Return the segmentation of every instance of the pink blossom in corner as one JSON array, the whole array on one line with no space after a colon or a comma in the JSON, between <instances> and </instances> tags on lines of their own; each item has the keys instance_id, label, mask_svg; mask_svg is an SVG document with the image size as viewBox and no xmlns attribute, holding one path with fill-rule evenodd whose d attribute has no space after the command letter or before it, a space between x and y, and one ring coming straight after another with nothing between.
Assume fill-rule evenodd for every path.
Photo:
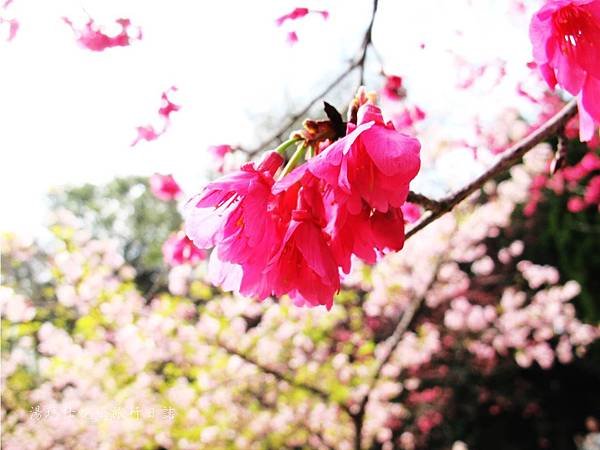
<instances>
[{"instance_id":1,"label":"pink blossom in corner","mask_svg":"<svg viewBox=\"0 0 600 450\"><path fill-rule=\"evenodd\" d=\"M76 28L70 19L64 17L63 19L66 24L69 25L76 35L77 40L81 46L90 50L99 52L111 47L122 47L130 45L133 40L140 40L142 36L140 29L134 30L129 19L122 18L115 21L121 28L120 32L114 36L110 36L104 33L98 25L91 19L81 28Z\"/></svg>"},{"instance_id":2,"label":"pink blossom in corner","mask_svg":"<svg viewBox=\"0 0 600 450\"><path fill-rule=\"evenodd\" d=\"M533 46L533 55L545 80L552 89L558 84L571 94L578 97L580 128L580 139L587 142L592 138L596 124L600 123L600 50L598 46L600 39L600 0L550 0L533 16L530 26L530 36Z\"/></svg>"},{"instance_id":3,"label":"pink blossom in corner","mask_svg":"<svg viewBox=\"0 0 600 450\"><path fill-rule=\"evenodd\" d=\"M326 20L329 16L329 12L324 10L311 10L307 8L303 7L298 7L293 10L289 13L283 15L276 19L277 26L282 26L287 20L291 21L299 19L304 17L310 14L318 14L322 16Z\"/></svg>"},{"instance_id":4,"label":"pink blossom in corner","mask_svg":"<svg viewBox=\"0 0 600 450\"><path fill-rule=\"evenodd\" d=\"M165 201L170 201L175 199L180 196L182 191L172 175L168 175L154 174L150 179L150 188L153 194L159 199Z\"/></svg>"},{"instance_id":5,"label":"pink blossom in corner","mask_svg":"<svg viewBox=\"0 0 600 450\"><path fill-rule=\"evenodd\" d=\"M0 37L6 36L5 39L8 42L12 41L15 37L20 25L17 19L13 18L5 18L4 13L8 7L12 2L12 0L6 0L2 6L0 6Z\"/></svg>"},{"instance_id":6,"label":"pink blossom in corner","mask_svg":"<svg viewBox=\"0 0 600 450\"><path fill-rule=\"evenodd\" d=\"M164 262L170 266L175 266L187 263L194 264L202 260L206 259L206 252L203 250L196 247L191 240L187 237L183 231L174 233L165 241L162 247Z\"/></svg>"},{"instance_id":7,"label":"pink blossom in corner","mask_svg":"<svg viewBox=\"0 0 600 450\"><path fill-rule=\"evenodd\" d=\"M373 209L386 213L390 207L399 209L406 200L408 194L410 181L416 176L420 168L420 144L418 140L395 130L391 123L384 123L380 108L370 103L359 107L357 127L351 126L347 135L331 145L324 151L309 161L309 169L313 174L333 187L337 201L346 205L350 213L357 214L361 212L363 200Z\"/></svg>"}]
</instances>

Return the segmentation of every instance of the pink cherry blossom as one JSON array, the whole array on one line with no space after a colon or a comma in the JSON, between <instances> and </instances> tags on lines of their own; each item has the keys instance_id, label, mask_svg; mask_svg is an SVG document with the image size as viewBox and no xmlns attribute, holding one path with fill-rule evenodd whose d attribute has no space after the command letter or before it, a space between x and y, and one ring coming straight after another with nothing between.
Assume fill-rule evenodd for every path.
<instances>
[{"instance_id":1,"label":"pink cherry blossom","mask_svg":"<svg viewBox=\"0 0 600 450\"><path fill-rule=\"evenodd\" d=\"M297 33L294 31L290 31L287 35L287 40L288 44L293 45L295 45L299 40Z\"/></svg>"},{"instance_id":2,"label":"pink cherry blossom","mask_svg":"<svg viewBox=\"0 0 600 450\"><path fill-rule=\"evenodd\" d=\"M169 94L177 91L177 87L173 86L161 94L161 101L162 103L159 109L159 116L163 117L166 121L170 120L170 114L180 110L181 106L173 103L169 98Z\"/></svg>"},{"instance_id":3,"label":"pink cherry blossom","mask_svg":"<svg viewBox=\"0 0 600 450\"><path fill-rule=\"evenodd\" d=\"M533 16L530 26L530 36L533 46L533 55L545 80L552 89L558 84L572 95L578 96L580 127L580 139L587 142L593 137L595 125L600 122L600 53L596 44L600 41L600 0L550 0Z\"/></svg>"},{"instance_id":4,"label":"pink cherry blossom","mask_svg":"<svg viewBox=\"0 0 600 450\"><path fill-rule=\"evenodd\" d=\"M413 203L407 202L401 206L401 208L404 218L407 223L413 223L417 221L421 217L422 213L422 209L417 205Z\"/></svg>"},{"instance_id":5,"label":"pink cherry blossom","mask_svg":"<svg viewBox=\"0 0 600 450\"><path fill-rule=\"evenodd\" d=\"M239 171L228 174L206 186L203 192L189 201L186 207L186 233L198 248L216 247L214 251L219 253L216 262L221 261L241 265L245 270L238 290L246 295L254 295L259 298L264 298L271 294L271 287L265 281L263 270L268 262L274 248L279 245L280 237L275 216L269 212L269 204L274 200L270 189L274 183L273 176L283 162L282 157L274 152L268 152L260 163L246 163Z\"/></svg>"},{"instance_id":6,"label":"pink cherry blossom","mask_svg":"<svg viewBox=\"0 0 600 450\"><path fill-rule=\"evenodd\" d=\"M585 189L584 196L584 200L587 205L598 205L600 202L600 175L595 175L589 182Z\"/></svg>"},{"instance_id":7,"label":"pink cherry blossom","mask_svg":"<svg viewBox=\"0 0 600 450\"><path fill-rule=\"evenodd\" d=\"M144 140L149 142L155 140L164 133L164 130L158 131L151 125L146 125L144 126L140 126L136 127L137 132L137 136L134 140L130 145L132 147L136 145L140 142Z\"/></svg>"},{"instance_id":8,"label":"pink cherry blossom","mask_svg":"<svg viewBox=\"0 0 600 450\"><path fill-rule=\"evenodd\" d=\"M340 288L337 266L328 244L328 237L323 230L320 223L320 218L314 213L323 207L314 203L322 201L314 186L309 185L301 187L300 198L297 208L292 212L292 219L284 237L281 246L270 262L267 271L272 277L274 283L273 292L276 297L288 293L298 306L304 305L315 306L322 304L326 305L329 310L332 306L333 296Z\"/></svg>"},{"instance_id":9,"label":"pink cherry blossom","mask_svg":"<svg viewBox=\"0 0 600 450\"><path fill-rule=\"evenodd\" d=\"M176 104L171 101L169 95L177 90L177 86L172 86L161 94L161 104L158 110L158 115L162 123L162 127L158 130L152 125L139 126L136 128L137 132L137 136L133 142L129 145L132 147L136 145L143 140L148 142L156 140L159 137L166 132L170 125L171 114L180 110L181 106Z\"/></svg>"},{"instance_id":10,"label":"pink cherry blossom","mask_svg":"<svg viewBox=\"0 0 600 450\"><path fill-rule=\"evenodd\" d=\"M567 203L567 208L570 212L575 213L576 213L580 212L584 210L586 206L585 203L581 197L574 196L569 199Z\"/></svg>"},{"instance_id":11,"label":"pink cherry blossom","mask_svg":"<svg viewBox=\"0 0 600 450\"><path fill-rule=\"evenodd\" d=\"M76 28L71 20L65 17L63 20L75 32L77 40L81 46L90 50L99 52L111 47L122 47L130 45L132 40L140 40L142 35L139 29L135 33L129 19L122 18L115 21L121 27L121 31L116 36L110 36L104 33L98 25L91 19L80 29Z\"/></svg>"},{"instance_id":12,"label":"pink cherry blossom","mask_svg":"<svg viewBox=\"0 0 600 450\"><path fill-rule=\"evenodd\" d=\"M165 201L169 201L177 199L181 194L181 190L179 186L175 180L172 175L168 175L154 174L150 179L150 188L153 194L159 199Z\"/></svg>"},{"instance_id":13,"label":"pink cherry blossom","mask_svg":"<svg viewBox=\"0 0 600 450\"><path fill-rule=\"evenodd\" d=\"M221 144L223 145L216 145L208 147L208 152L212 155L217 159L222 160L225 156L227 154L232 152L232 148L231 146L226 144Z\"/></svg>"},{"instance_id":14,"label":"pink cherry blossom","mask_svg":"<svg viewBox=\"0 0 600 450\"><path fill-rule=\"evenodd\" d=\"M406 92L403 87L403 81L401 77L396 75L388 75L384 86L382 92L385 97L391 100L402 100L406 96Z\"/></svg>"},{"instance_id":15,"label":"pink cherry blossom","mask_svg":"<svg viewBox=\"0 0 600 450\"><path fill-rule=\"evenodd\" d=\"M416 176L420 167L420 142L414 138L396 131L390 123L384 123L380 109L374 105L366 104L359 108L357 127L349 127L349 133L343 138L335 142L309 162L309 169L313 174L333 187L338 201L346 204L349 211L353 214L361 213L363 200L373 209L386 213L390 207L400 208L406 200L408 194L410 181Z\"/></svg>"},{"instance_id":16,"label":"pink cherry blossom","mask_svg":"<svg viewBox=\"0 0 600 450\"><path fill-rule=\"evenodd\" d=\"M6 36L5 39L8 42L12 41L15 37L20 25L18 20L15 18L9 18L5 16L5 12L8 7L12 2L12 0L7 0L0 7L0 37Z\"/></svg>"},{"instance_id":17,"label":"pink cherry blossom","mask_svg":"<svg viewBox=\"0 0 600 450\"><path fill-rule=\"evenodd\" d=\"M283 15L276 19L277 26L282 26L287 20L291 21L299 19L304 17L310 14L317 14L321 15L324 19L328 19L329 15L328 11L322 10L311 10L305 7L298 7L288 13Z\"/></svg>"},{"instance_id":18,"label":"pink cherry blossom","mask_svg":"<svg viewBox=\"0 0 600 450\"><path fill-rule=\"evenodd\" d=\"M206 252L203 250L196 247L191 240L187 237L183 231L174 233L165 241L162 247L163 258L166 264L173 266L189 263L194 264L206 258Z\"/></svg>"}]
</instances>

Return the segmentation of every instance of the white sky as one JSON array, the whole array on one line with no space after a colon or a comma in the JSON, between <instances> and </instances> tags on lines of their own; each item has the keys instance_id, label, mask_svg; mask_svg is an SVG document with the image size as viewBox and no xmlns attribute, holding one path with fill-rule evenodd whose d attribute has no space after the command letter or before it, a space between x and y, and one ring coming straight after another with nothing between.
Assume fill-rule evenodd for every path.
<instances>
[{"instance_id":1,"label":"white sky","mask_svg":"<svg viewBox=\"0 0 600 450\"><path fill-rule=\"evenodd\" d=\"M190 193L200 188L210 162L205 147L221 143L254 145L264 120L281 118L294 105L300 106L321 86L336 76L359 48L371 9L371 0L290 1L286 0L230 0L208 1L170 0L15 0L7 11L20 21L20 29L12 43L0 42L0 151L3 159L0 180L1 230L36 231L45 221L44 197L50 186L88 182L105 182L118 175L164 173L173 173ZM374 42L389 72L404 76L411 103L419 104L428 114L428 120L437 124L452 137L464 132L475 112L492 115L515 103L514 92L501 89L493 94L455 90L456 70L449 48L476 64L500 58L507 60L510 77L521 78L527 74L524 64L530 60L530 46L527 34L527 18L508 15L511 1L469 0L381 0L374 32ZM78 47L71 30L60 17L85 20L84 9L99 23L108 25L120 17L127 17L143 29L144 39L124 48L113 48L97 53ZM135 127L156 121L161 92L173 85L180 88L175 99L183 108L172 115L172 127L156 141L128 147L135 136ZM274 19L299 5L331 11L327 22L317 15L292 24L301 41L292 48L286 42L286 29L276 28ZM379 88L378 65L373 61L370 89Z\"/></svg>"}]
</instances>

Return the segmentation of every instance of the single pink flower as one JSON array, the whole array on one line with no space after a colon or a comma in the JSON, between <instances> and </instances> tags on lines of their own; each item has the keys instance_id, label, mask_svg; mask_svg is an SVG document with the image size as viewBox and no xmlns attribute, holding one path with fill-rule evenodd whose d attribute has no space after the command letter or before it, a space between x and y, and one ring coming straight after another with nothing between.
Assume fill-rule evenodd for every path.
<instances>
[{"instance_id":1,"label":"single pink flower","mask_svg":"<svg viewBox=\"0 0 600 450\"><path fill-rule=\"evenodd\" d=\"M0 38L4 38L8 42L12 41L15 37L20 25L16 18L9 18L4 15L4 11L5 12L12 2L12 0L6 0L0 7Z\"/></svg>"},{"instance_id":2,"label":"single pink flower","mask_svg":"<svg viewBox=\"0 0 600 450\"><path fill-rule=\"evenodd\" d=\"M377 260L378 255L388 251L398 251L404 246L404 218L400 208L391 208L385 213L370 210L365 204L360 214L351 214L344 205L335 205L332 218L326 229L331 238L330 246L336 262L345 273L349 273L351 266L351 256L354 255L369 264L374 264Z\"/></svg>"},{"instance_id":3,"label":"single pink flower","mask_svg":"<svg viewBox=\"0 0 600 450\"><path fill-rule=\"evenodd\" d=\"M208 147L208 152L214 157L219 160L222 160L225 156L227 154L232 152L233 151L231 146L229 145L224 144L222 145L217 145Z\"/></svg>"},{"instance_id":4,"label":"single pink flower","mask_svg":"<svg viewBox=\"0 0 600 450\"><path fill-rule=\"evenodd\" d=\"M140 40L142 35L139 29L135 33L132 29L131 21L128 19L119 19L114 21L121 26L121 30L116 36L110 36L102 32L100 28L95 23L93 19L90 19L83 28L79 29L75 27L70 19L63 17L64 22L69 25L74 32L80 45L92 51L103 51L108 48L115 47L121 47L130 45L132 40Z\"/></svg>"},{"instance_id":5,"label":"single pink flower","mask_svg":"<svg viewBox=\"0 0 600 450\"><path fill-rule=\"evenodd\" d=\"M287 35L287 40L288 44L293 45L295 45L299 40L297 33L294 31L290 31Z\"/></svg>"},{"instance_id":6,"label":"single pink flower","mask_svg":"<svg viewBox=\"0 0 600 450\"><path fill-rule=\"evenodd\" d=\"M166 121L170 120L170 115L172 112L176 112L180 110L181 106L173 103L169 98L169 93L177 91L177 87L173 86L171 88L161 94L161 101L162 103L159 109L159 116L163 117Z\"/></svg>"},{"instance_id":7,"label":"single pink flower","mask_svg":"<svg viewBox=\"0 0 600 450\"><path fill-rule=\"evenodd\" d=\"M569 211L573 213L577 213L583 211L586 207L584 200L580 197L575 196L570 198L569 199L567 203L567 208Z\"/></svg>"},{"instance_id":8,"label":"single pink flower","mask_svg":"<svg viewBox=\"0 0 600 450\"><path fill-rule=\"evenodd\" d=\"M132 147L136 145L140 142L144 140L148 142L156 140L160 136L164 133L164 130L158 131L151 125L147 125L145 126L140 126L136 127L137 135L133 142L129 145Z\"/></svg>"},{"instance_id":9,"label":"single pink flower","mask_svg":"<svg viewBox=\"0 0 600 450\"><path fill-rule=\"evenodd\" d=\"M274 187L273 191L280 195L279 206L284 209L279 215L285 222L289 213L289 222L279 248L272 257L265 271L273 290L273 294L277 296L288 294L298 306L312 306L325 305L329 310L332 306L334 294L340 289L340 279L335 258L329 246L330 236L323 230L326 223L326 214L320 182L306 170L305 165L288 179ZM290 212L290 199L297 197L296 205Z\"/></svg>"},{"instance_id":10,"label":"single pink flower","mask_svg":"<svg viewBox=\"0 0 600 450\"><path fill-rule=\"evenodd\" d=\"M274 248L278 248L281 237L277 227L277 222L269 207L273 199L271 188L274 183L273 176L283 162L283 158L275 152L268 152L260 163L246 163L240 170L224 176L206 186L203 192L189 201L186 207L186 216L185 231L197 247L202 248L216 247L214 251L219 253L216 261L241 265L244 272L240 282L239 291L244 294L264 298L272 292L262 273Z\"/></svg>"},{"instance_id":11,"label":"single pink flower","mask_svg":"<svg viewBox=\"0 0 600 450\"><path fill-rule=\"evenodd\" d=\"M407 95L403 87L403 79L399 76L393 75L389 75L386 77L386 81L382 91L384 96L391 100L397 101L398 100L402 100Z\"/></svg>"},{"instance_id":12,"label":"single pink flower","mask_svg":"<svg viewBox=\"0 0 600 450\"><path fill-rule=\"evenodd\" d=\"M137 126L137 136L134 141L129 145L132 147L136 145L141 141L144 140L148 142L156 140L159 137L166 132L170 125L170 114L180 110L181 106L174 103L170 100L169 95L171 93L177 91L177 87L173 86L161 94L161 105L157 111L162 123L162 128L158 132L153 125Z\"/></svg>"},{"instance_id":13,"label":"single pink flower","mask_svg":"<svg viewBox=\"0 0 600 450\"><path fill-rule=\"evenodd\" d=\"M277 26L282 26L287 20L291 21L299 19L304 17L311 13L320 15L326 20L329 16L329 12L324 10L311 10L307 8L303 7L298 7L293 10L289 13L283 15L276 19Z\"/></svg>"},{"instance_id":14,"label":"single pink flower","mask_svg":"<svg viewBox=\"0 0 600 450\"><path fill-rule=\"evenodd\" d=\"M175 199L179 197L182 191L177 183L171 175L154 174L150 179L150 188L153 194L159 199L165 201L170 201Z\"/></svg>"},{"instance_id":15,"label":"single pink flower","mask_svg":"<svg viewBox=\"0 0 600 450\"><path fill-rule=\"evenodd\" d=\"M426 115L424 111L417 106L411 107L405 107L400 113L393 116L392 118L392 122L395 128L400 131L408 130L412 129L413 125L425 119Z\"/></svg>"},{"instance_id":16,"label":"single pink flower","mask_svg":"<svg viewBox=\"0 0 600 450\"><path fill-rule=\"evenodd\" d=\"M594 134L595 124L600 123L600 46L600 0L550 0L533 16L530 26L530 36L533 46L533 55L545 80L552 89L558 84L571 94L578 97L580 128L580 140L589 141Z\"/></svg>"},{"instance_id":17,"label":"single pink flower","mask_svg":"<svg viewBox=\"0 0 600 450\"><path fill-rule=\"evenodd\" d=\"M162 247L163 256L165 263L171 266L181 265L186 263L195 264L200 261L206 259L206 252L203 250L196 247L191 240L187 237L183 231L180 231L172 234L164 243Z\"/></svg>"},{"instance_id":18,"label":"single pink flower","mask_svg":"<svg viewBox=\"0 0 600 450\"><path fill-rule=\"evenodd\" d=\"M349 131L346 136L335 142L308 163L309 171L333 187L336 201L347 206L349 213L356 214L361 213L363 200L372 209L385 213L391 208L399 208L406 200L408 194L410 181L415 177L420 168L420 144L418 140L395 130L393 125L384 123L380 109L372 104L365 104L359 108L357 126L349 125Z\"/></svg>"},{"instance_id":19,"label":"single pink flower","mask_svg":"<svg viewBox=\"0 0 600 450\"><path fill-rule=\"evenodd\" d=\"M417 205L413 203L406 202L401 208L404 218L407 223L413 223L417 221L421 217L422 213L422 209Z\"/></svg>"},{"instance_id":20,"label":"single pink flower","mask_svg":"<svg viewBox=\"0 0 600 450\"><path fill-rule=\"evenodd\" d=\"M587 205L598 205L600 202L600 175L595 175L589 182L585 189L584 196L584 200Z\"/></svg>"}]
</instances>

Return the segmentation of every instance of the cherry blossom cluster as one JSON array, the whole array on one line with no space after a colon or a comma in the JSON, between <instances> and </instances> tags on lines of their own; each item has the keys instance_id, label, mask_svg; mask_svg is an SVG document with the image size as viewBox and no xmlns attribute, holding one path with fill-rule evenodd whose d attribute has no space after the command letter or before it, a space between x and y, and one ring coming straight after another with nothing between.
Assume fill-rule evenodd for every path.
<instances>
[{"instance_id":1,"label":"cherry blossom cluster","mask_svg":"<svg viewBox=\"0 0 600 450\"><path fill-rule=\"evenodd\" d=\"M239 171L231 173L211 183L187 205L186 232L199 248L215 248L211 256L211 264L217 284L260 299L287 294L299 305L325 305L331 309L334 294L341 288L339 270L349 273L352 254L372 264L382 252L400 250L404 242L404 217L401 209L407 198L410 183L420 168L420 144L416 139L396 131L391 123L385 123L379 108L365 100L357 112L357 122L348 124L345 136L333 141L314 137L292 138L282 148L301 142L285 168L281 150L266 153L260 162L246 163ZM307 162L299 163L305 155Z\"/></svg>"}]
</instances>

